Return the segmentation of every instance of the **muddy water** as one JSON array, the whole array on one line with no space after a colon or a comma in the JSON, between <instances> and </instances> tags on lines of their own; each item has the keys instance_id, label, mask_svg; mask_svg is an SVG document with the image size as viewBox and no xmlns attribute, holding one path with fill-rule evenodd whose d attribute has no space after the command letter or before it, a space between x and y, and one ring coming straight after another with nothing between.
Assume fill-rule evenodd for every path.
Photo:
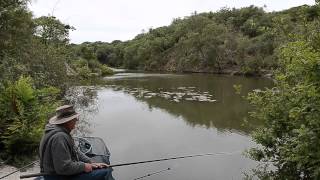
<instances>
[{"instance_id":1,"label":"muddy water","mask_svg":"<svg viewBox=\"0 0 320 180\"><path fill-rule=\"evenodd\" d=\"M243 98L248 92L258 88L271 87L272 83L269 79L196 74L186 75L158 74L130 73L122 73L104 79L107 85L100 87L79 87L74 89L77 98L91 96L90 103L84 103L78 99L77 103L88 109L82 113L91 121L84 123L80 123L80 132L92 136L98 136L104 139L112 154L112 163L119 163L139 161L176 156L206 153L218 153L210 157L202 157L155 163L115 168L114 175L117 179L132 179L165 169L171 168L171 170L154 175L150 179L158 180L169 179L199 179L203 180L220 179L242 179L243 173L255 167L256 163L241 154L244 150L255 145L250 136L250 132L262 123L254 121L243 123L249 109L249 105ZM234 84L241 88L241 94L235 93Z\"/></svg>"},{"instance_id":2,"label":"muddy water","mask_svg":"<svg viewBox=\"0 0 320 180\"><path fill-rule=\"evenodd\" d=\"M131 166L114 168L114 175L116 179L121 180L133 179L169 168L171 169L154 175L146 178L156 180L170 179L179 180L190 180L199 179L203 180L222 179L240 179L244 177L244 173L255 167L257 163L241 155L243 151L256 145L251 139L250 132L262 123L253 120L245 122L244 120L250 108L243 96L255 89L273 86L269 79L197 74L182 75L172 74L120 73L105 79L105 86L77 87L71 89L67 97L72 103L76 104L77 109L81 114L81 120L75 133L76 135L93 136L101 137L106 143L111 152L111 161L115 164L194 154L211 153L217 153L212 156L192 158ZM12 172L12 167L2 167L1 173ZM38 172L37 166L29 169L27 173ZM234 85L241 89L240 94L236 93ZM17 179L17 174L11 177L11 179Z\"/></svg>"}]
</instances>

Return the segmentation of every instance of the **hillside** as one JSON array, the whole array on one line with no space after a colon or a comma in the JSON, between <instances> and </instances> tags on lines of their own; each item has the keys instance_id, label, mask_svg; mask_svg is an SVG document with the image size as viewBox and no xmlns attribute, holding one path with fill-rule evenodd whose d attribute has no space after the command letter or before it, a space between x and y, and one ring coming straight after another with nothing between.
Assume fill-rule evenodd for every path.
<instances>
[{"instance_id":1,"label":"hillside","mask_svg":"<svg viewBox=\"0 0 320 180\"><path fill-rule=\"evenodd\" d=\"M266 12L261 8L253 6L239 9L232 9L224 8L217 12L199 13L194 12L191 16L174 19L170 25L148 30L148 32L139 34L133 39L129 41L123 42L116 40L111 43L97 42L91 43L87 42L76 46L82 51L80 52L90 52L102 63L115 67L153 71L188 72L202 72L259 75L270 73L271 70L277 68L277 49L284 43L292 41L299 37L295 34L305 35L308 26L312 26L319 14L319 9L315 6L304 5L279 12Z\"/></svg>"}]
</instances>

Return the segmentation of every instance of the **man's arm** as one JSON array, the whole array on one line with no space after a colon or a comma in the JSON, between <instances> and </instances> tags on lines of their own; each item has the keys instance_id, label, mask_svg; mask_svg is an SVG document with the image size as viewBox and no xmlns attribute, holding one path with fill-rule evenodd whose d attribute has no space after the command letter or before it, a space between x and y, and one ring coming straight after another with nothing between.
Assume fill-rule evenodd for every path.
<instances>
[{"instance_id":1,"label":"man's arm","mask_svg":"<svg viewBox=\"0 0 320 180\"><path fill-rule=\"evenodd\" d=\"M93 169L101 168L105 168L109 166L108 164L95 162L90 158L83 153L77 148L76 149L76 150L78 154L79 160L86 163L90 163Z\"/></svg>"},{"instance_id":2,"label":"man's arm","mask_svg":"<svg viewBox=\"0 0 320 180\"><path fill-rule=\"evenodd\" d=\"M72 161L70 149L68 145L67 137L63 134L58 133L53 137L52 144L52 148L51 150L54 167L55 170L57 174L62 175L72 175L81 173L85 171L85 163L83 162L76 162Z\"/></svg>"},{"instance_id":3,"label":"man's arm","mask_svg":"<svg viewBox=\"0 0 320 180\"><path fill-rule=\"evenodd\" d=\"M77 153L80 161L87 163L92 163L92 162L91 158L90 158L80 151L79 148L77 148L75 147Z\"/></svg>"}]
</instances>

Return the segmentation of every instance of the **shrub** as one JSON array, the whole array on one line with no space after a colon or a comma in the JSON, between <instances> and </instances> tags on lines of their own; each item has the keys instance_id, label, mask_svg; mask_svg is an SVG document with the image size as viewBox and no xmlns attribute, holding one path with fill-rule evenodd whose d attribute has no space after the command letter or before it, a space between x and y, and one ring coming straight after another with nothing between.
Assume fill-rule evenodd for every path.
<instances>
[{"instance_id":1,"label":"shrub","mask_svg":"<svg viewBox=\"0 0 320 180\"><path fill-rule=\"evenodd\" d=\"M320 179L320 95L320 53L312 48L310 44L302 41L290 43L281 49L280 59L281 67L279 71L276 75L276 87L262 91L257 91L250 94L248 98L255 109L251 114L252 118L263 121L265 125L254 133L253 137L256 142L261 145L261 148L253 148L249 153L252 158L256 160L271 163L277 169L264 171L265 176L271 176L275 179Z\"/></svg>"},{"instance_id":2,"label":"shrub","mask_svg":"<svg viewBox=\"0 0 320 180\"><path fill-rule=\"evenodd\" d=\"M113 70L111 69L106 65L101 65L100 67L102 75L101 73L102 76L110 75L114 74Z\"/></svg>"},{"instance_id":3,"label":"shrub","mask_svg":"<svg viewBox=\"0 0 320 180\"><path fill-rule=\"evenodd\" d=\"M0 144L1 152L7 155L16 155L34 152L37 148L49 113L53 112L59 103L55 100L59 94L59 89L51 87L40 89L34 89L31 77L21 77L15 82L6 82L2 88L0 94L0 121L1 125L0 130Z\"/></svg>"}]
</instances>

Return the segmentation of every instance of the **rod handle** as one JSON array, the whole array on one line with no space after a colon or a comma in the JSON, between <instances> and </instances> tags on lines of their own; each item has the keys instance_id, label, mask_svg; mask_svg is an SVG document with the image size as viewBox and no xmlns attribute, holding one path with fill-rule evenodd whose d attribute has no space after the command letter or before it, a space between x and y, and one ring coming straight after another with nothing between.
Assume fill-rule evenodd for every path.
<instances>
[{"instance_id":1,"label":"rod handle","mask_svg":"<svg viewBox=\"0 0 320 180\"><path fill-rule=\"evenodd\" d=\"M37 177L41 176L50 175L47 173L36 173L32 174L22 175L21 174L20 179L30 178L33 177Z\"/></svg>"}]
</instances>

